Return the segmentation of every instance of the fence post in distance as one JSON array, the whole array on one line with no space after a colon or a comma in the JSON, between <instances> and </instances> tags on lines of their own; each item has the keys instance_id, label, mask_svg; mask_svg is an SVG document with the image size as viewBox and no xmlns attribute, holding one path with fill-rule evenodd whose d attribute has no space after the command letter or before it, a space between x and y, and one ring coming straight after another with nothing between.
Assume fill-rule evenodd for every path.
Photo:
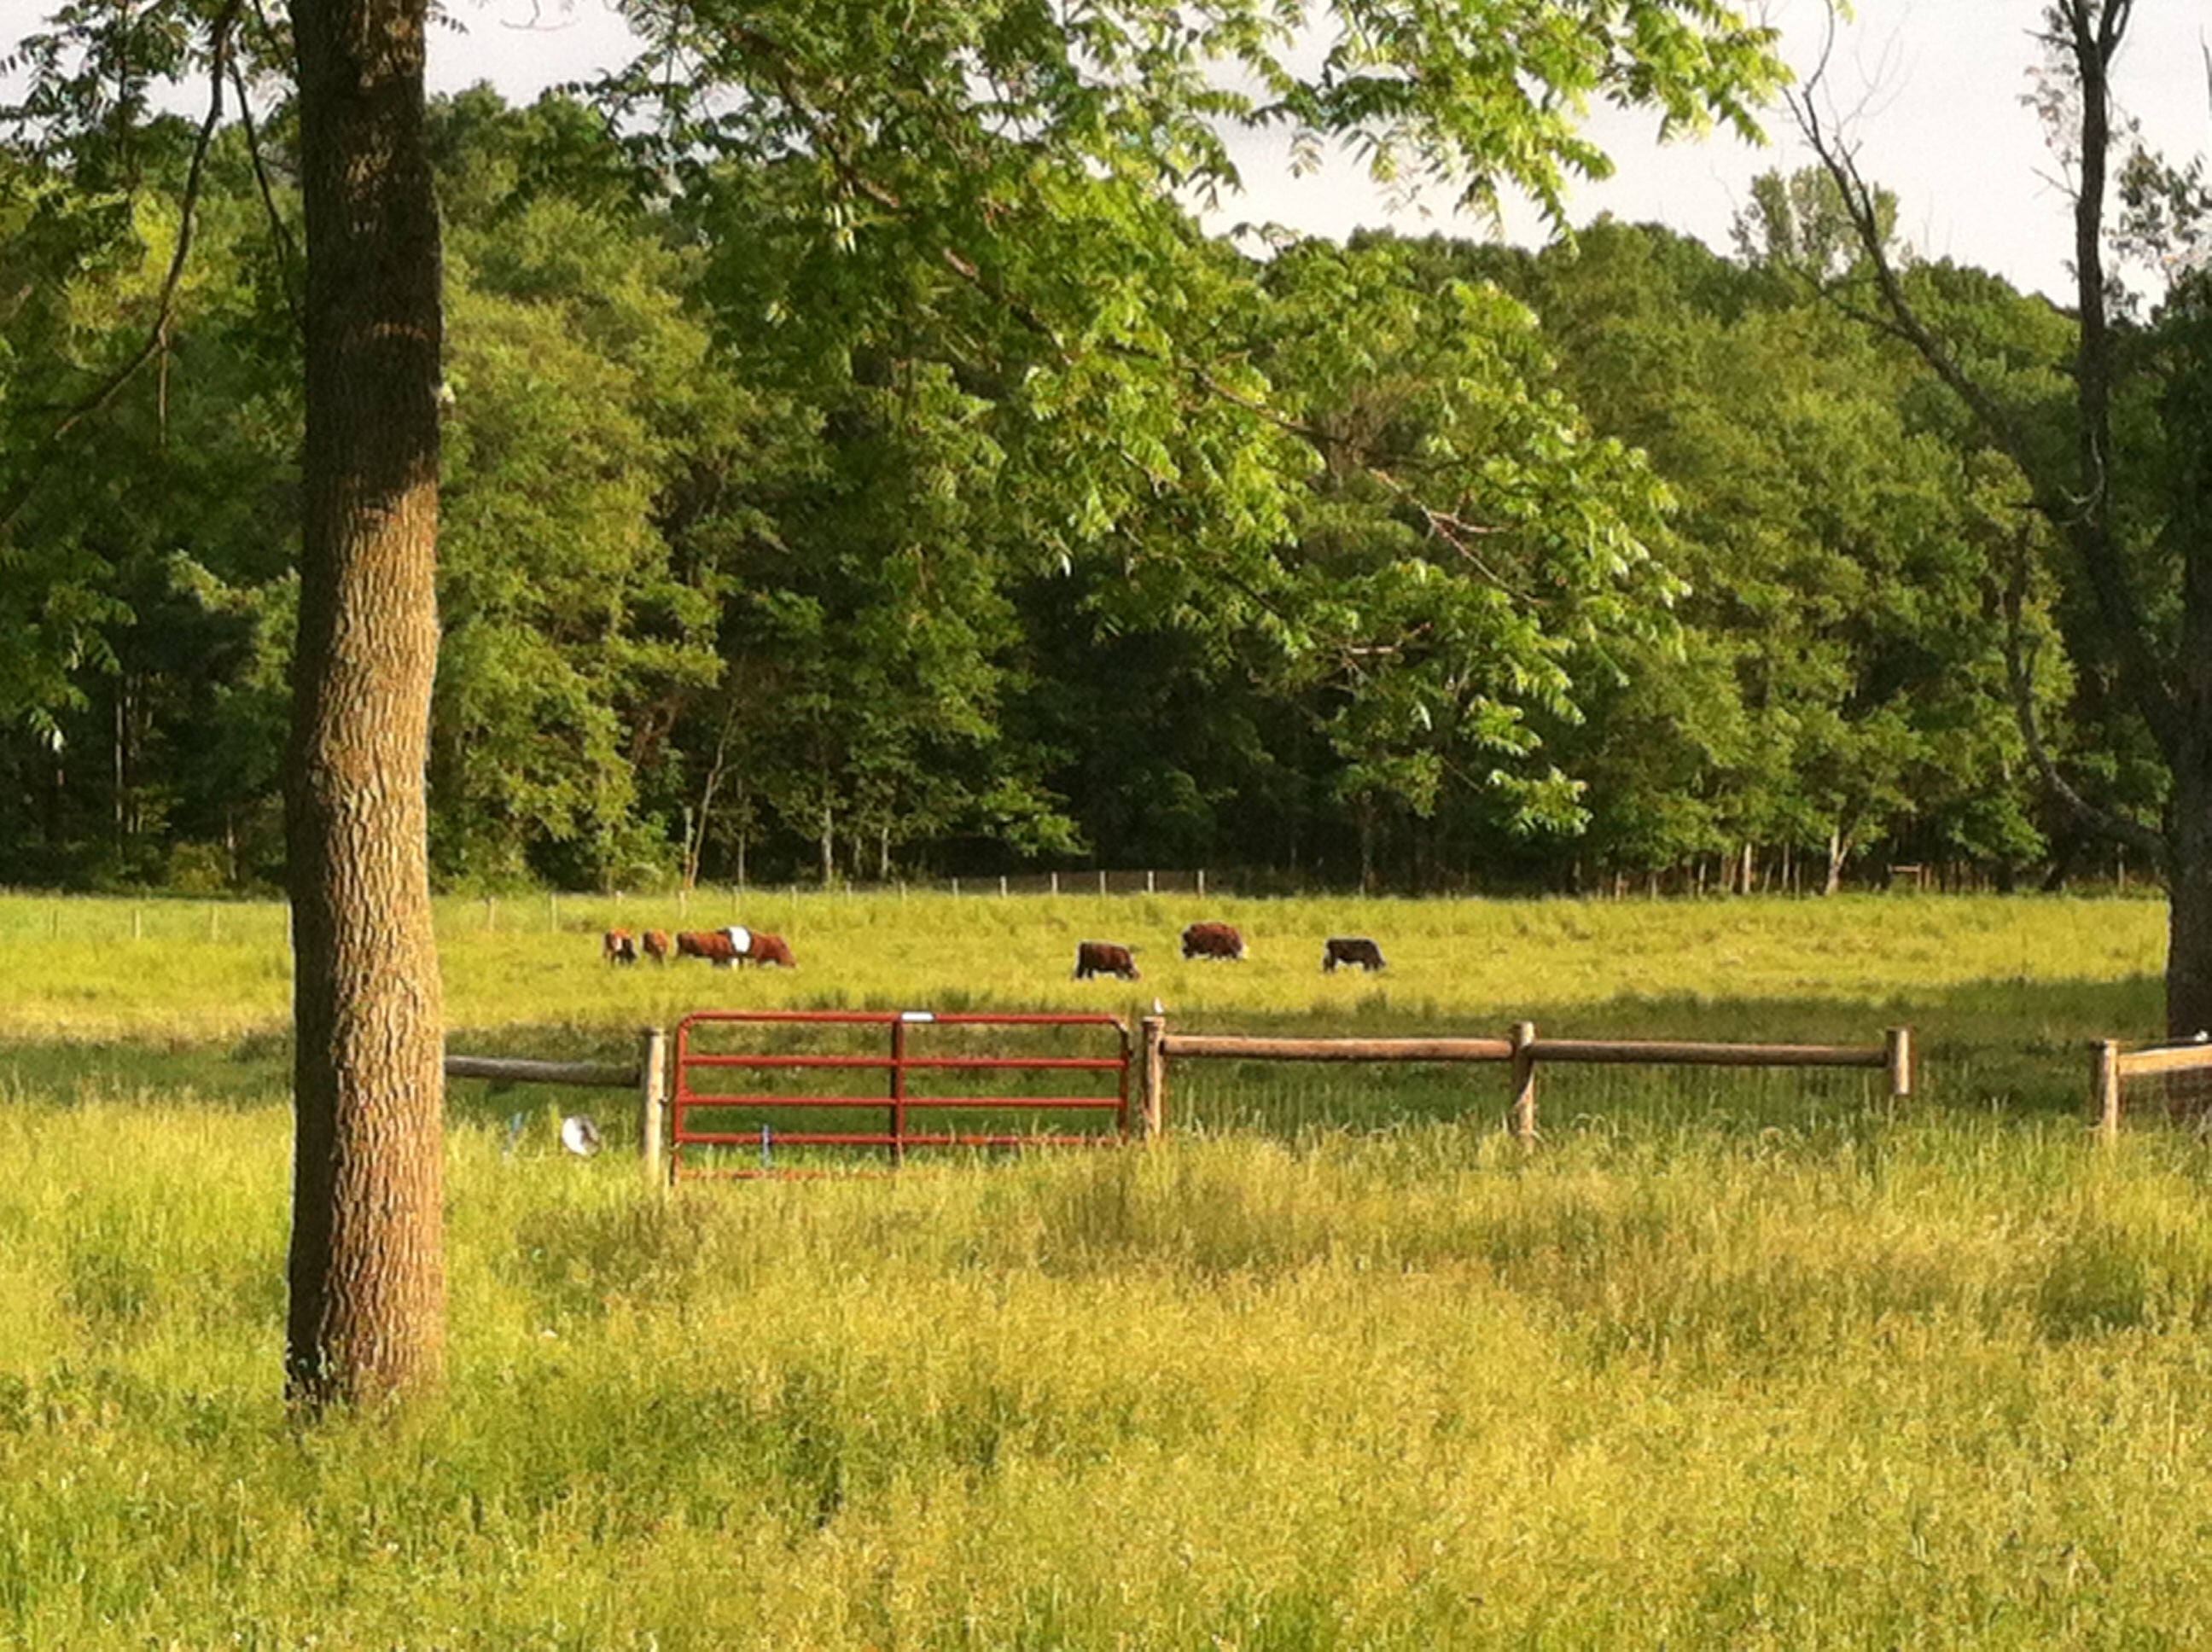
<instances>
[{"instance_id":1,"label":"fence post in distance","mask_svg":"<svg viewBox=\"0 0 2212 1652\"><path fill-rule=\"evenodd\" d=\"M1886 1029L1887 1063L1892 1100L1908 1100L1913 1093L1913 1048L1911 1030L1908 1026Z\"/></svg>"}]
</instances>

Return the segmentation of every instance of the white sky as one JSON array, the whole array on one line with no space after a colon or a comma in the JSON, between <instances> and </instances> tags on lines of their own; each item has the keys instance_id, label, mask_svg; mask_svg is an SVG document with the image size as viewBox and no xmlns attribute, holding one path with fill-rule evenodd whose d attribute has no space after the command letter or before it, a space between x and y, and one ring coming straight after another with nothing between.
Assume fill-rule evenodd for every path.
<instances>
[{"instance_id":1,"label":"white sky","mask_svg":"<svg viewBox=\"0 0 2212 1652\"><path fill-rule=\"evenodd\" d=\"M2070 230L2035 116L2020 102L2038 52L2027 33L2039 21L2043 0L1859 0L1832 54L1829 82L1860 141L1862 170L1900 197L1900 232L1922 254L1980 265L2026 287L2063 296ZM1808 163L1784 112L1767 120L1771 147L1759 151L1729 138L1657 146L1653 119L1600 111L1591 129L1619 165L1614 179L1577 190L1569 208L1577 224L1606 211L1629 221L1664 222L1729 251L1729 228L1758 173ZM601 0L456 0L453 9L466 33L441 32L432 42L433 89L451 90L487 78L514 101L619 60L627 37ZM2212 152L2212 100L2204 53L2212 42L2212 10L2200 0L2141 0L2115 82L2124 110L2142 118L2148 137L2173 160ZM1483 224L1394 206L1350 160L1334 159L1317 174L1294 179L1274 144L1245 138L1237 144L1246 192L1226 204L1218 223L1275 221L1305 232L1338 235L1365 225L1484 235ZM1784 56L1802 74L1816 61L1827 22L1821 0L1769 0L1765 14L1784 32ZM1527 243L1542 238L1533 214L1509 212L1508 235Z\"/></svg>"}]
</instances>

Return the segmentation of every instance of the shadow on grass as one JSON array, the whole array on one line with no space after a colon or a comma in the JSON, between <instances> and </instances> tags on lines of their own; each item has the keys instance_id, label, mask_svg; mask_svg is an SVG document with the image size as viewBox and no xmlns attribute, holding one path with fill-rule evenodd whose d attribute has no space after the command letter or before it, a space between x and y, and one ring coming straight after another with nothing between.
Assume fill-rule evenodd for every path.
<instances>
[{"instance_id":1,"label":"shadow on grass","mask_svg":"<svg viewBox=\"0 0 2212 1652\"><path fill-rule=\"evenodd\" d=\"M1170 1019L1186 1031L1328 1035L1500 1034L1524 1018L1553 1036L1876 1045L1891 1025L1912 1027L1919 1060L1914 1109L2013 1114L2039 1121L2078 1115L2087 1103L2087 1045L2099 1037L2148 1042L2159 1035L2162 987L2154 976L2114 981L1991 981L1887 1000L1626 993L1597 1005L1500 1004L1493 1017L1440 1017L1432 1005L1393 999L1386 980L1337 1012L1263 1011ZM1503 1112L1507 1083L1503 1068L1383 1064L1321 1066L1205 1061L1177 1066L1171 1077L1171 1115L1185 1128L1359 1129ZM1889 1104L1880 1073L1864 1072L1560 1067L1543 1068L1539 1086L1547 1129L1583 1120L1736 1122L1752 1127L1881 1112ZM66 1105L88 1096L155 1096L237 1108L283 1102L290 1085L289 1038L261 1034L226 1045L164 1041L0 1043L0 1098ZM455 1080L448 1087L449 1119L503 1131L574 1111L593 1114L614 1139L632 1129L630 1095L611 1089ZM454 1029L448 1047L474 1054L618 1063L635 1059L636 1029L568 1025Z\"/></svg>"},{"instance_id":2,"label":"shadow on grass","mask_svg":"<svg viewBox=\"0 0 2212 1652\"><path fill-rule=\"evenodd\" d=\"M1915 1110L2007 1114L2041 1121L2081 1114L2088 1101L2088 1045L2099 1038L2147 1042L2160 1036L2163 983L2144 975L2119 981L1993 981L1883 1000L1625 993L1601 1003L1500 1005L1494 1017L1440 1017L1376 991L1343 1015L1212 1016L1170 1023L1192 1032L1323 1036L1501 1035L1523 1019L1549 1036L1880 1046L1889 1026L1912 1029L1917 1056ZM1337 1066L1209 1062L1187 1064L1171 1077L1178 1116L1201 1127L1238 1127L1269 1116L1309 1127L1370 1127L1395 1119L1431 1120L1505 1108L1508 1083L1503 1067L1366 1064ZM1856 1069L1800 1070L1559 1066L1540 1069L1540 1103L1549 1128L1578 1119L1639 1116L1679 1125L1699 1117L1759 1127L1889 1110L1882 1074ZM1261 1110L1249 1105L1264 1084L1273 1090L1276 1104Z\"/></svg>"}]
</instances>

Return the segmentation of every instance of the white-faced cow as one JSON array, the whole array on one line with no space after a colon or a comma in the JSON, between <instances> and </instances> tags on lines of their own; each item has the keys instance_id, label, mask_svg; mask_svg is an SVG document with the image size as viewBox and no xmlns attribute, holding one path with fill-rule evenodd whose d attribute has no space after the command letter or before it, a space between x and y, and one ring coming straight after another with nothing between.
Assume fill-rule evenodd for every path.
<instances>
[{"instance_id":1,"label":"white-faced cow","mask_svg":"<svg viewBox=\"0 0 2212 1652\"><path fill-rule=\"evenodd\" d=\"M1340 965L1356 965L1366 972L1385 968L1385 962L1376 942L1367 937L1330 937L1325 940L1322 967L1324 973L1332 973Z\"/></svg>"},{"instance_id":2,"label":"white-faced cow","mask_svg":"<svg viewBox=\"0 0 2212 1652\"><path fill-rule=\"evenodd\" d=\"M1182 957L1186 959L1194 958L1242 960L1245 954L1243 938L1233 925L1218 921L1200 921L1188 925L1182 933Z\"/></svg>"},{"instance_id":3,"label":"white-faced cow","mask_svg":"<svg viewBox=\"0 0 2212 1652\"><path fill-rule=\"evenodd\" d=\"M604 932L602 945L604 960L609 963L626 965L635 964L638 956L635 940L629 931L620 928L611 928Z\"/></svg>"},{"instance_id":4,"label":"white-faced cow","mask_svg":"<svg viewBox=\"0 0 2212 1652\"><path fill-rule=\"evenodd\" d=\"M1124 980L1132 981L1140 978L1129 946L1109 942L1086 940L1079 943L1073 979L1087 979L1100 974L1112 975Z\"/></svg>"}]
</instances>

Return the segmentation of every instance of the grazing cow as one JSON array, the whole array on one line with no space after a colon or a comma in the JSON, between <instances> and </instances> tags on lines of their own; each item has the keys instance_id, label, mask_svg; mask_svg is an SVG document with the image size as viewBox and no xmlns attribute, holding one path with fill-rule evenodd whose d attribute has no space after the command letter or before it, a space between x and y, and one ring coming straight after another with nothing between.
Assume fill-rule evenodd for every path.
<instances>
[{"instance_id":1,"label":"grazing cow","mask_svg":"<svg viewBox=\"0 0 2212 1652\"><path fill-rule=\"evenodd\" d=\"M1244 957L1244 942L1237 927L1225 922L1202 921L1191 924L1182 933L1182 957L1186 959L1199 957L1212 959L1242 960Z\"/></svg>"},{"instance_id":2,"label":"grazing cow","mask_svg":"<svg viewBox=\"0 0 2212 1652\"><path fill-rule=\"evenodd\" d=\"M794 969L795 962L787 942L779 935L764 932L754 932L750 937L750 944L739 961Z\"/></svg>"},{"instance_id":3,"label":"grazing cow","mask_svg":"<svg viewBox=\"0 0 2212 1652\"><path fill-rule=\"evenodd\" d=\"M1087 979L1099 974L1109 974L1128 981L1139 979L1139 972L1132 957L1133 949L1126 945L1109 942L1085 940L1079 943L1073 979Z\"/></svg>"},{"instance_id":4,"label":"grazing cow","mask_svg":"<svg viewBox=\"0 0 2212 1652\"><path fill-rule=\"evenodd\" d=\"M718 967L728 967L736 962L738 953L731 936L725 930L702 932L681 932L675 936L675 952L679 958L688 957L702 958Z\"/></svg>"},{"instance_id":5,"label":"grazing cow","mask_svg":"<svg viewBox=\"0 0 2212 1652\"><path fill-rule=\"evenodd\" d=\"M645 957L658 963L665 963L669 956L671 944L668 934L661 930L647 928L641 932L638 938L641 951Z\"/></svg>"},{"instance_id":6,"label":"grazing cow","mask_svg":"<svg viewBox=\"0 0 2212 1652\"><path fill-rule=\"evenodd\" d=\"M603 936L603 958L607 963L628 965L635 963L638 956L635 940L629 931L619 928L610 928Z\"/></svg>"},{"instance_id":7,"label":"grazing cow","mask_svg":"<svg viewBox=\"0 0 2212 1652\"><path fill-rule=\"evenodd\" d=\"M1385 962L1376 942L1367 937L1329 937L1325 942L1322 967L1323 972L1333 972L1340 965L1357 965L1367 972L1385 968Z\"/></svg>"},{"instance_id":8,"label":"grazing cow","mask_svg":"<svg viewBox=\"0 0 2212 1652\"><path fill-rule=\"evenodd\" d=\"M742 926L732 926L723 930L680 932L674 939L677 956L702 957L720 968L749 963L796 967L787 943L781 937L763 932L753 932Z\"/></svg>"}]
</instances>

